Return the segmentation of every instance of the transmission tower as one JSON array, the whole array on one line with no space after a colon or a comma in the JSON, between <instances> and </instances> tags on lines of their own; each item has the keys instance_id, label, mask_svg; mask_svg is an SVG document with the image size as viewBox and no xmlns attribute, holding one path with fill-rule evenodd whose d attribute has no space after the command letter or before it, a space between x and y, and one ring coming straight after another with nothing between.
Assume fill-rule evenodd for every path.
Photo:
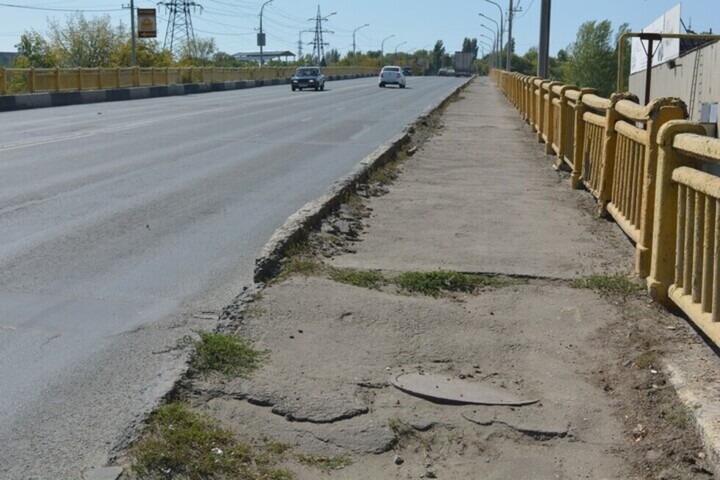
<instances>
[{"instance_id":1,"label":"transmission tower","mask_svg":"<svg viewBox=\"0 0 720 480\"><path fill-rule=\"evenodd\" d=\"M166 33L164 44L164 48L172 51L174 55L178 55L183 47L187 45L191 54L195 49L195 39L191 15L191 10L195 11L199 8L202 12L202 6L193 0L167 0L157 4L165 6L168 14L168 26Z\"/></svg>"},{"instance_id":2,"label":"transmission tower","mask_svg":"<svg viewBox=\"0 0 720 480\"><path fill-rule=\"evenodd\" d=\"M309 43L313 45L313 52L312 57L315 64L320 65L324 62L325 56L325 52L324 47L330 44L324 42L323 37L323 33L335 33L330 30L323 29L322 22L326 20L337 12L334 12L323 18L320 12L320 7L318 4L317 16L308 20L310 21L315 21L315 27L314 31L315 35L314 40Z\"/></svg>"}]
</instances>

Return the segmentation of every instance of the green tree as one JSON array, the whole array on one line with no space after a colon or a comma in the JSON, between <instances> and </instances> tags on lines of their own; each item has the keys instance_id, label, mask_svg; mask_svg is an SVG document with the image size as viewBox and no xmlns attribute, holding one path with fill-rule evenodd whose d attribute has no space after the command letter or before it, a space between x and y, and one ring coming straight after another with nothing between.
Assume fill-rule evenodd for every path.
<instances>
[{"instance_id":1,"label":"green tree","mask_svg":"<svg viewBox=\"0 0 720 480\"><path fill-rule=\"evenodd\" d=\"M477 58L479 49L478 44L477 38L470 39L466 37L463 41L462 52L467 54L468 52L473 53L473 61Z\"/></svg>"},{"instance_id":2,"label":"green tree","mask_svg":"<svg viewBox=\"0 0 720 480\"><path fill-rule=\"evenodd\" d=\"M161 45L157 40L149 39L137 39L137 65L140 67L157 67L162 68L174 65L173 53L167 49L163 49ZM112 65L118 67L130 67L132 62L131 47L131 42L129 39L121 45L111 58Z\"/></svg>"},{"instance_id":3,"label":"green tree","mask_svg":"<svg viewBox=\"0 0 720 480\"><path fill-rule=\"evenodd\" d=\"M328 64L334 64L340 61L341 54L340 53L337 49L330 49L326 54L325 59Z\"/></svg>"},{"instance_id":4,"label":"green tree","mask_svg":"<svg viewBox=\"0 0 720 480\"><path fill-rule=\"evenodd\" d=\"M55 20L49 20L49 44L54 56L57 60L58 66L91 68L98 67L111 67L112 58L125 42L129 35L124 26L114 27L108 15L86 19L82 12L76 12L68 17L64 25Z\"/></svg>"},{"instance_id":5,"label":"green tree","mask_svg":"<svg viewBox=\"0 0 720 480\"><path fill-rule=\"evenodd\" d=\"M213 56L218 52L214 38L195 38L197 39L187 41L181 46L180 53L180 57L178 63L183 66L213 66Z\"/></svg>"},{"instance_id":6,"label":"green tree","mask_svg":"<svg viewBox=\"0 0 720 480\"><path fill-rule=\"evenodd\" d=\"M19 54L15 62L16 68L27 68L31 67L38 68L47 68L56 66L56 61L53 55L49 44L45 38L39 33L33 30L29 30L22 34L19 43L15 45Z\"/></svg>"},{"instance_id":7,"label":"green tree","mask_svg":"<svg viewBox=\"0 0 720 480\"><path fill-rule=\"evenodd\" d=\"M213 65L217 67L231 68L235 68L240 66L240 62L232 55L225 52L220 51L213 54ZM282 65L284 62L277 62Z\"/></svg>"},{"instance_id":8,"label":"green tree","mask_svg":"<svg viewBox=\"0 0 720 480\"><path fill-rule=\"evenodd\" d=\"M435 73L444 65L443 61L446 54L444 45L442 40L438 40L435 44L433 49L432 56L432 67Z\"/></svg>"},{"instance_id":9,"label":"green tree","mask_svg":"<svg viewBox=\"0 0 720 480\"><path fill-rule=\"evenodd\" d=\"M564 71L564 79L569 83L583 87L596 88L600 95L608 97L614 90L616 74L615 54L616 49L611 42L613 38L611 23L607 19L600 22L589 21L582 24L577 33L576 41L568 47L568 59Z\"/></svg>"},{"instance_id":10,"label":"green tree","mask_svg":"<svg viewBox=\"0 0 720 480\"><path fill-rule=\"evenodd\" d=\"M622 75L623 83L621 86L623 91L629 91L630 62L631 56L631 46L630 42L627 38L622 46L619 44L619 40L622 34L631 32L628 23L623 23L618 29L615 45L616 45L615 54L615 58L617 58L617 49L618 47L623 49L623 56ZM617 71L617 63L615 63L615 68Z\"/></svg>"}]
</instances>

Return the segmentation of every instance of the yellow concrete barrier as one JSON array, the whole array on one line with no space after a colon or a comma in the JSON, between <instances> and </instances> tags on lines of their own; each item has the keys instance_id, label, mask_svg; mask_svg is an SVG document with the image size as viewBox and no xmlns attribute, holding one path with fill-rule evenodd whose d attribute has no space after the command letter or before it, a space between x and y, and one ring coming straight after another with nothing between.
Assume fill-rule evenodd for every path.
<instances>
[{"instance_id":1,"label":"yellow concrete barrier","mask_svg":"<svg viewBox=\"0 0 720 480\"><path fill-rule=\"evenodd\" d=\"M28 69L0 68L0 95L28 93L73 91L168 85L184 83L201 83L226 82L244 80L270 80L290 77L294 71L294 67L228 68L206 67L172 68L136 68L102 68L82 69L78 68L66 69L55 68L43 69ZM369 67L329 67L323 70L329 76L363 74L374 74L376 69Z\"/></svg>"}]
</instances>

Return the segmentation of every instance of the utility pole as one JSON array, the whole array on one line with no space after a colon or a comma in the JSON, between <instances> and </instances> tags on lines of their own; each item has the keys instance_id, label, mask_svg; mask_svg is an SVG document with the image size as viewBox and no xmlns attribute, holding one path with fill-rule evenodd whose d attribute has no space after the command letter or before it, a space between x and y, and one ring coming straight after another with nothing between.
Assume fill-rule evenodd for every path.
<instances>
[{"instance_id":1,"label":"utility pole","mask_svg":"<svg viewBox=\"0 0 720 480\"><path fill-rule=\"evenodd\" d=\"M263 30L263 11L266 6L274 0L268 0L263 3L261 8L260 15L260 25L259 32L257 36L257 43L260 48L260 65L264 66L263 49L266 43L266 39Z\"/></svg>"},{"instance_id":2,"label":"utility pole","mask_svg":"<svg viewBox=\"0 0 720 480\"><path fill-rule=\"evenodd\" d=\"M540 34L538 56L538 63L537 76L543 78L548 78L548 72L549 43L550 27L551 5L551 0L542 0L540 22Z\"/></svg>"},{"instance_id":3,"label":"utility pole","mask_svg":"<svg viewBox=\"0 0 720 480\"><path fill-rule=\"evenodd\" d=\"M506 67L506 71L509 72L511 71L512 49L512 22L514 13L513 6L513 0L509 0L508 15L508 41L507 48Z\"/></svg>"},{"instance_id":4,"label":"utility pole","mask_svg":"<svg viewBox=\"0 0 720 480\"><path fill-rule=\"evenodd\" d=\"M134 0L130 0L131 23L131 66L137 66L137 55L136 32L135 20L136 12L134 6Z\"/></svg>"}]
</instances>

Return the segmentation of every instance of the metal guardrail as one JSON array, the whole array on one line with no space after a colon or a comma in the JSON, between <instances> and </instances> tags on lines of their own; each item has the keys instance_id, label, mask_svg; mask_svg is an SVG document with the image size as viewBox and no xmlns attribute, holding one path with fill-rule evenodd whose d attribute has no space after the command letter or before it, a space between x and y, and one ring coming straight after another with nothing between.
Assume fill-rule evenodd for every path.
<instances>
[{"instance_id":1,"label":"metal guardrail","mask_svg":"<svg viewBox=\"0 0 720 480\"><path fill-rule=\"evenodd\" d=\"M57 68L43 69L26 69L0 68L0 95L30 93L80 91L168 85L187 83L209 83L248 80L267 80L290 77L296 71L294 67L223 68L211 67L207 68L100 68L84 69L80 68L68 69ZM376 69L369 67L329 67L322 69L327 76L376 73Z\"/></svg>"},{"instance_id":2,"label":"metal guardrail","mask_svg":"<svg viewBox=\"0 0 720 480\"><path fill-rule=\"evenodd\" d=\"M684 102L676 98L660 98L642 107L635 96L628 94L614 94L609 98L599 97L594 90L578 88L515 73L494 70L491 75L537 134L538 141L545 143L546 153L557 155L556 165L570 168L572 188L586 187L597 199L599 215L611 215L636 246L635 271L641 278L647 277L649 293L661 304L680 307L716 344L720 345L720 178L706 173L708 165L720 165L720 140L708 137L700 124L685 121L687 110Z\"/></svg>"}]
</instances>

